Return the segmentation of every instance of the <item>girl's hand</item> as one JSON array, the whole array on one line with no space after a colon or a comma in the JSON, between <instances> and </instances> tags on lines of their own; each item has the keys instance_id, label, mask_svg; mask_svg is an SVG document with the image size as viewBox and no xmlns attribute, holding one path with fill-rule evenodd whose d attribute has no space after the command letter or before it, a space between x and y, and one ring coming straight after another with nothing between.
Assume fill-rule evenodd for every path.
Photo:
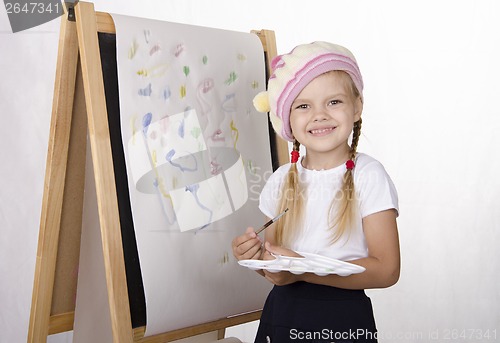
<instances>
[{"instance_id":1,"label":"girl's hand","mask_svg":"<svg viewBox=\"0 0 500 343\"><path fill-rule=\"evenodd\" d=\"M287 271L275 272L277 273L270 272L266 270L263 270L264 274L264 277L269 281L275 285L280 286L282 286L294 283L301 280L300 275L296 275L291 273Z\"/></svg>"},{"instance_id":2,"label":"girl's hand","mask_svg":"<svg viewBox=\"0 0 500 343\"><path fill-rule=\"evenodd\" d=\"M304 257L290 249L270 244L269 242L265 242L265 246L266 250L265 256L269 255L273 258L263 258L266 259L274 259L274 257L270 254L279 255L293 257Z\"/></svg>"},{"instance_id":3,"label":"girl's hand","mask_svg":"<svg viewBox=\"0 0 500 343\"><path fill-rule=\"evenodd\" d=\"M275 285L280 286L282 286L294 283L298 281L301 281L300 276L301 275L296 275L291 273L287 271L284 271L273 273L266 270L263 270L264 274L264 277L269 281Z\"/></svg>"},{"instance_id":4,"label":"girl's hand","mask_svg":"<svg viewBox=\"0 0 500 343\"><path fill-rule=\"evenodd\" d=\"M266 279L277 286L281 286L289 284L300 281L300 276L291 273L287 271L285 271L274 273L264 270L264 275ZM265 251L263 255L263 260L271 260L276 258L271 254L278 255L294 257L303 257L292 250L285 248L277 246L272 245L267 241L265 244Z\"/></svg>"},{"instance_id":5,"label":"girl's hand","mask_svg":"<svg viewBox=\"0 0 500 343\"><path fill-rule=\"evenodd\" d=\"M261 255L262 242L259 237L254 231L253 227L248 227L243 235L236 237L232 242L232 248L233 254L237 260L252 259L259 259Z\"/></svg>"}]
</instances>

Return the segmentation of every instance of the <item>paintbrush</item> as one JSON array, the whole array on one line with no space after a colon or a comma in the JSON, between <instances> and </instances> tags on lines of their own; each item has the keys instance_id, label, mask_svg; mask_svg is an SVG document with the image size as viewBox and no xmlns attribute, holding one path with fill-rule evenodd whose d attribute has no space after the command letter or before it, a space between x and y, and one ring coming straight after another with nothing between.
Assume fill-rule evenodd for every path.
<instances>
[{"instance_id":1,"label":"paintbrush","mask_svg":"<svg viewBox=\"0 0 500 343\"><path fill-rule=\"evenodd\" d=\"M287 207L283 212L279 214L275 217L267 222L257 231L256 232L257 235L267 228L268 227L275 222L289 210Z\"/></svg>"}]
</instances>

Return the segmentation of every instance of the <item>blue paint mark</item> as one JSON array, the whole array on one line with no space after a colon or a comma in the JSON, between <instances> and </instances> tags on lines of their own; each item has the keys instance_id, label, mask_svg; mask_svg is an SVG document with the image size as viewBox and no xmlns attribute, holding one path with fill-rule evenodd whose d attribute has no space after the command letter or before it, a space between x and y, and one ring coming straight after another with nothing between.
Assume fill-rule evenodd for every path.
<instances>
[{"instance_id":1,"label":"blue paint mark","mask_svg":"<svg viewBox=\"0 0 500 343\"><path fill-rule=\"evenodd\" d=\"M173 149L169 151L166 156L166 160L170 162L175 154L175 150Z\"/></svg>"},{"instance_id":2,"label":"blue paint mark","mask_svg":"<svg viewBox=\"0 0 500 343\"><path fill-rule=\"evenodd\" d=\"M231 102L231 100L235 99L236 95L235 93L230 93L232 94L227 94L222 102L221 107L223 111L228 112L235 112L236 110L234 102Z\"/></svg>"},{"instance_id":3,"label":"blue paint mark","mask_svg":"<svg viewBox=\"0 0 500 343\"><path fill-rule=\"evenodd\" d=\"M162 95L163 95L164 100L168 100L171 96L171 92L169 87L166 87L164 90Z\"/></svg>"},{"instance_id":4,"label":"blue paint mark","mask_svg":"<svg viewBox=\"0 0 500 343\"><path fill-rule=\"evenodd\" d=\"M180 125L179 126L178 131L178 135L182 138L184 138L185 132L185 120L184 117Z\"/></svg>"},{"instance_id":5,"label":"blue paint mark","mask_svg":"<svg viewBox=\"0 0 500 343\"><path fill-rule=\"evenodd\" d=\"M187 156L184 156L187 158L188 156L191 157L194 162L194 166L193 167L189 167L183 166L180 164L172 161L175 154L176 153L174 149L171 149L166 155L165 157L168 162L173 166L178 168L183 172L187 171L192 172L196 171L198 169L197 166L197 161L195 157L191 154Z\"/></svg>"},{"instance_id":6,"label":"blue paint mark","mask_svg":"<svg viewBox=\"0 0 500 343\"><path fill-rule=\"evenodd\" d=\"M213 211L209 208L202 204L198 197L197 192L199 189L199 184L194 184L192 185L186 186L185 190L190 192L194 197L196 202L201 209L206 211L209 212L209 218L207 224L205 224L198 229L201 230L207 227L211 223L213 215Z\"/></svg>"},{"instance_id":7,"label":"blue paint mark","mask_svg":"<svg viewBox=\"0 0 500 343\"><path fill-rule=\"evenodd\" d=\"M153 113L149 112L148 113L144 115L142 121L143 131L144 135L146 135L148 130L149 125L151 124L152 118L152 114Z\"/></svg>"},{"instance_id":8,"label":"blue paint mark","mask_svg":"<svg viewBox=\"0 0 500 343\"><path fill-rule=\"evenodd\" d=\"M139 89L138 94L141 96L150 96L152 93L152 87L150 82L145 88Z\"/></svg>"}]
</instances>

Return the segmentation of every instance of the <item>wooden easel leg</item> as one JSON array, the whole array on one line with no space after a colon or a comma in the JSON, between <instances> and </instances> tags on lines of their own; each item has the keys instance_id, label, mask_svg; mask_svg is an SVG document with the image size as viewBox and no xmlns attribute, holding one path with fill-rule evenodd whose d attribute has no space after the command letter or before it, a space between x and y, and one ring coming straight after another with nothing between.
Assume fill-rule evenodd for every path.
<instances>
[{"instance_id":1,"label":"wooden easel leg","mask_svg":"<svg viewBox=\"0 0 500 343\"><path fill-rule=\"evenodd\" d=\"M103 78L97 31L96 14L92 3L79 2L75 8L80 57L82 67L88 122L89 133L96 188L98 209L107 286L112 329L114 342L119 343L133 342L133 335L128 295L118 207L112 156Z\"/></svg>"},{"instance_id":2,"label":"wooden easel leg","mask_svg":"<svg viewBox=\"0 0 500 343\"><path fill-rule=\"evenodd\" d=\"M71 130L68 151L67 167L63 199L55 275L54 281L51 313L49 321L49 335L73 330L75 305L82 227L82 218L85 176L87 136L87 120L81 68L78 64L73 104L73 114L71 124Z\"/></svg>"},{"instance_id":3,"label":"wooden easel leg","mask_svg":"<svg viewBox=\"0 0 500 343\"><path fill-rule=\"evenodd\" d=\"M87 155L85 186L82 227L78 276L77 297L76 301L73 331L73 343L106 343L113 342L113 338L110 311L108 304L108 294L106 282L106 274L103 255L101 235L96 197L95 179L93 173L93 165L90 150Z\"/></svg>"},{"instance_id":4,"label":"wooden easel leg","mask_svg":"<svg viewBox=\"0 0 500 343\"><path fill-rule=\"evenodd\" d=\"M67 163L75 84L76 72L78 60L78 43L75 25L62 16L54 93L46 167L37 253L30 319L28 331L28 342L45 342L48 334L49 321L52 299L62 208Z\"/></svg>"}]
</instances>

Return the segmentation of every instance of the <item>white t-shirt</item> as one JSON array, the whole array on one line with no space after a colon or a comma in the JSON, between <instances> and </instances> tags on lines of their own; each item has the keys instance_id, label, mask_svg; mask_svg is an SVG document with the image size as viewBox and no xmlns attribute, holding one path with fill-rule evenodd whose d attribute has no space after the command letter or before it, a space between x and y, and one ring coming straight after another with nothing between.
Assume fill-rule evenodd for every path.
<instances>
[{"instance_id":1,"label":"white t-shirt","mask_svg":"<svg viewBox=\"0 0 500 343\"><path fill-rule=\"evenodd\" d=\"M362 218L374 213L389 209L394 209L398 212L398 198L395 186L381 163L366 154L358 153L356 158L354 172L354 185L359 207L357 223L355 228L331 245L332 232L329 228L328 212L333 199L342 185L342 178L346 170L345 164L326 170L313 170L305 169L299 160L297 167L301 184L305 185L305 211L304 226L297 237L289 248L295 251L313 253L345 261L361 258L368 256L367 246L362 226ZM279 167L271 176L261 191L259 209L271 219L277 215L277 205L281 191L281 185L290 167L290 163Z\"/></svg>"}]
</instances>

